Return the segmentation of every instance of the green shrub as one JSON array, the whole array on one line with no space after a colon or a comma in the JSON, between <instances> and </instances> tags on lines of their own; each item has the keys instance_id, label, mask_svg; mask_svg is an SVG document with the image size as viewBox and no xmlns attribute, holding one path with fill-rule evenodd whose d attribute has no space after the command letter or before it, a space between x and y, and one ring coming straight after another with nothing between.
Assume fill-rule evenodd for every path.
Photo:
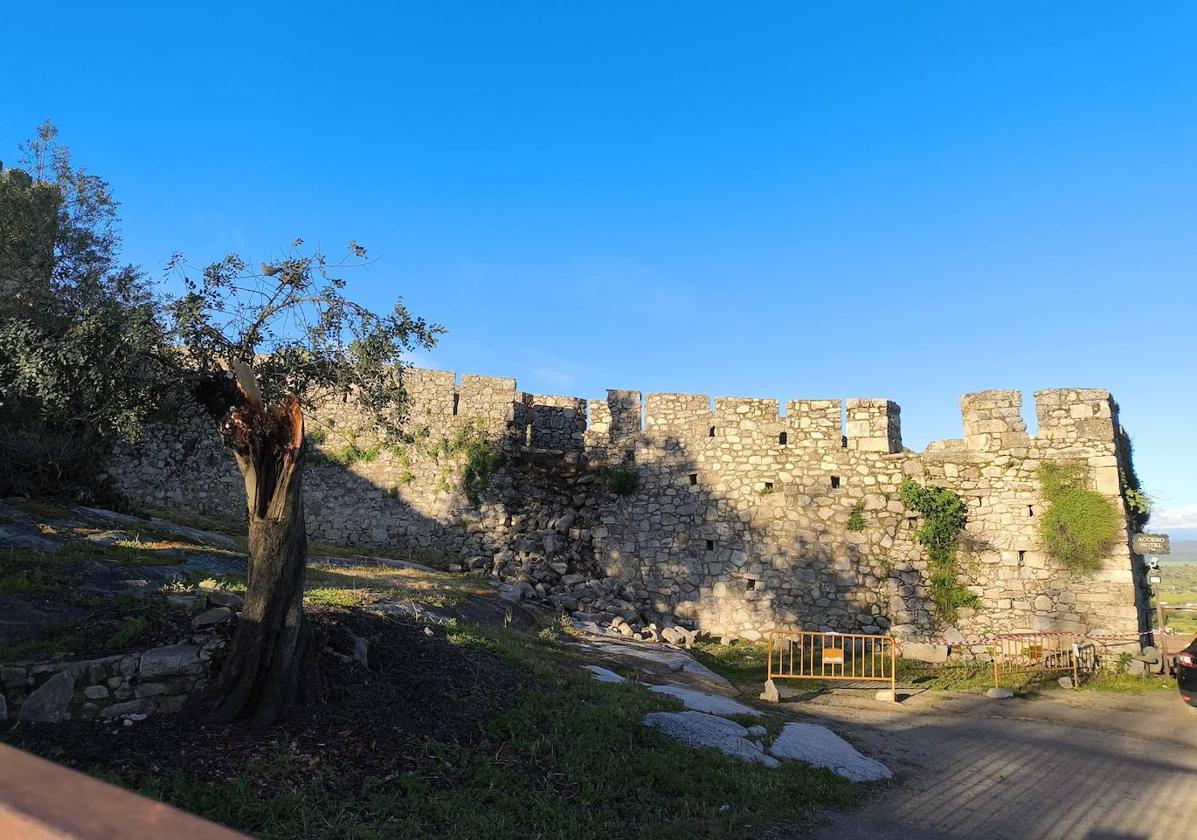
<instances>
[{"instance_id":1,"label":"green shrub","mask_svg":"<svg viewBox=\"0 0 1197 840\"><path fill-rule=\"evenodd\" d=\"M847 526L847 530L851 532L862 532L865 528L865 523L863 515L864 509L864 501L858 501L853 507L848 519Z\"/></svg>"},{"instance_id":2,"label":"green shrub","mask_svg":"<svg viewBox=\"0 0 1197 840\"><path fill-rule=\"evenodd\" d=\"M958 582L957 555L958 540L967 520L967 509L962 499L950 490L940 487L924 487L908 477L899 486L899 495L907 508L915 511L923 517L923 522L914 537L927 551L929 566L929 584L936 615L942 622L955 622L958 608L978 606L978 597Z\"/></svg>"},{"instance_id":3,"label":"green shrub","mask_svg":"<svg viewBox=\"0 0 1197 840\"><path fill-rule=\"evenodd\" d=\"M1089 469L1082 461L1046 462L1039 467L1038 476L1043 496L1051 505L1039 522L1039 533L1044 550L1052 558L1073 572L1093 572L1100 568L1102 559L1118 540L1120 528L1119 514L1111 500L1088 487Z\"/></svg>"},{"instance_id":4,"label":"green shrub","mask_svg":"<svg viewBox=\"0 0 1197 840\"><path fill-rule=\"evenodd\" d=\"M611 491L620 496L628 496L635 492L639 485L639 474L636 470L626 467L618 466L605 468L602 472L603 479Z\"/></svg>"},{"instance_id":5,"label":"green shrub","mask_svg":"<svg viewBox=\"0 0 1197 840\"><path fill-rule=\"evenodd\" d=\"M504 463L505 458L495 442L485 437L480 432L470 436L465 443L465 462L461 477L461 486L472 505L480 505L482 493L489 487L492 476Z\"/></svg>"}]
</instances>

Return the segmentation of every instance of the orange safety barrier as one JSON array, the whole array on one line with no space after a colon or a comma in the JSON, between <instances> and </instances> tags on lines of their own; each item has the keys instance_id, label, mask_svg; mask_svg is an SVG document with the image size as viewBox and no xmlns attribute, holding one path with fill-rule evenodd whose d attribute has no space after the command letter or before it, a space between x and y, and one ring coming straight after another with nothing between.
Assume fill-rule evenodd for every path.
<instances>
[{"instance_id":1,"label":"orange safety barrier","mask_svg":"<svg viewBox=\"0 0 1197 840\"><path fill-rule=\"evenodd\" d=\"M892 697L895 701L897 645L892 636L827 632L798 631L787 633L774 633L769 636L767 679L798 679L865 682L889 682Z\"/></svg>"},{"instance_id":2,"label":"orange safety barrier","mask_svg":"<svg viewBox=\"0 0 1197 840\"><path fill-rule=\"evenodd\" d=\"M1092 645L1081 646L1078 635L1063 633L1018 633L998 635L990 639L990 651L992 659L995 688L1000 687L1001 674L1020 673L1061 673L1071 676L1074 688L1078 685L1081 669L1091 670L1094 664L1095 654Z\"/></svg>"}]
</instances>

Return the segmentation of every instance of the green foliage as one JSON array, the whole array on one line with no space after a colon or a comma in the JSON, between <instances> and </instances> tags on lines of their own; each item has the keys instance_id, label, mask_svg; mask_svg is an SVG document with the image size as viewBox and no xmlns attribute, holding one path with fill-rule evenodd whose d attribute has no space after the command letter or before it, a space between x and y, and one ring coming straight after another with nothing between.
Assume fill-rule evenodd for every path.
<instances>
[{"instance_id":1,"label":"green foliage","mask_svg":"<svg viewBox=\"0 0 1197 840\"><path fill-rule=\"evenodd\" d=\"M758 492L759 496L764 497L771 495L775 492L775 487L771 486L763 486Z\"/></svg>"},{"instance_id":2,"label":"green foliage","mask_svg":"<svg viewBox=\"0 0 1197 840\"><path fill-rule=\"evenodd\" d=\"M1152 498L1143 491L1134 464L1133 443L1130 437L1123 428L1119 427L1118 442L1121 470L1122 492L1131 520L1133 530L1137 532L1142 531L1150 519L1152 507Z\"/></svg>"},{"instance_id":3,"label":"green foliage","mask_svg":"<svg viewBox=\"0 0 1197 840\"><path fill-rule=\"evenodd\" d=\"M605 467L602 471L603 480L612 492L620 496L628 496L633 494L639 486L640 478L638 471L626 466Z\"/></svg>"},{"instance_id":4,"label":"green foliage","mask_svg":"<svg viewBox=\"0 0 1197 840\"><path fill-rule=\"evenodd\" d=\"M146 280L135 267L118 265L119 238L116 233L116 203L103 180L72 165L68 150L56 142L57 130L47 121L34 140L24 146L23 170L0 170L0 392L0 461L8 467L0 473L0 493L29 492L67 497L104 498L96 464L117 437L134 437L172 391L150 359L164 346L158 304Z\"/></svg>"},{"instance_id":5,"label":"green foliage","mask_svg":"<svg viewBox=\"0 0 1197 840\"><path fill-rule=\"evenodd\" d=\"M864 510L864 503L862 499L854 504L849 516L847 523L847 530L851 532L862 532L865 528L865 522L863 514Z\"/></svg>"},{"instance_id":6,"label":"green foliage","mask_svg":"<svg viewBox=\"0 0 1197 840\"><path fill-rule=\"evenodd\" d=\"M959 608L976 606L979 602L977 596L958 582L957 558L959 537L967 521L967 509L962 499L950 490L940 487L925 487L907 477L898 488L900 497L907 508L918 513L923 520L914 537L928 552L930 590L937 618L946 623L954 622Z\"/></svg>"},{"instance_id":7,"label":"green foliage","mask_svg":"<svg viewBox=\"0 0 1197 840\"><path fill-rule=\"evenodd\" d=\"M504 463L505 457L493 441L478 432L469 438L465 444L465 461L461 476L461 487L472 504L476 506L480 504L482 494L489 486L492 476Z\"/></svg>"},{"instance_id":8,"label":"green foliage","mask_svg":"<svg viewBox=\"0 0 1197 840\"><path fill-rule=\"evenodd\" d=\"M1099 569L1103 558L1118 540L1120 528L1118 512L1111 500L1088 487L1089 469L1083 461L1046 462L1039 467L1038 476L1041 490L1050 507L1039 522L1039 533L1044 549L1048 555L1073 572L1090 573Z\"/></svg>"}]
</instances>

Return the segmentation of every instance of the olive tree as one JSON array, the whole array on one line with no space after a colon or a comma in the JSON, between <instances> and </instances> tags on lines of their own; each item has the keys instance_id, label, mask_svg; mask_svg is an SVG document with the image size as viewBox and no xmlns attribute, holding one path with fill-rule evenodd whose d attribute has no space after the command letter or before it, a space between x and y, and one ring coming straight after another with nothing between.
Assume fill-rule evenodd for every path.
<instances>
[{"instance_id":1,"label":"olive tree","mask_svg":"<svg viewBox=\"0 0 1197 840\"><path fill-rule=\"evenodd\" d=\"M400 371L405 351L431 347L443 329L411 314L399 300L387 314L378 314L346 298L339 270L365 260L365 249L353 242L346 257L333 264L319 250L306 252L298 239L284 257L253 270L237 255L194 272L176 255L169 267L180 275L186 291L166 302L170 334L178 348L162 355L162 362L214 419L216 432L232 452L244 480L248 520L248 586L241 618L217 680L197 701L196 711L216 723L241 719L258 728L268 726L312 699L317 689L316 650L302 610L306 554L306 535L302 497L305 414L327 397L351 393L386 434L398 435L405 410Z\"/></svg>"},{"instance_id":2,"label":"olive tree","mask_svg":"<svg viewBox=\"0 0 1197 840\"><path fill-rule=\"evenodd\" d=\"M135 438L145 420L160 407L169 387L159 379L152 358L164 339L155 294L139 269L119 263L119 239L116 226L116 203L105 180L72 164L69 150L57 142L57 130L47 121L31 141L23 145L19 168L0 167L0 459L8 468L0 472L0 493L30 492L90 500L103 491L97 472L98 455L119 438Z\"/></svg>"}]
</instances>

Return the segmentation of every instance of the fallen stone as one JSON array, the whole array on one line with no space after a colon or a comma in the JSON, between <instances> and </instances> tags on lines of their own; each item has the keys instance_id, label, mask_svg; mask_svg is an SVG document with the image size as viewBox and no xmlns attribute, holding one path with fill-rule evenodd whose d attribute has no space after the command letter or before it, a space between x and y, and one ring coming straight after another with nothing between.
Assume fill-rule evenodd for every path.
<instances>
[{"instance_id":1,"label":"fallen stone","mask_svg":"<svg viewBox=\"0 0 1197 840\"><path fill-rule=\"evenodd\" d=\"M101 685L92 685L86 687L83 692L85 697L91 700L106 699L110 694L108 687Z\"/></svg>"},{"instance_id":2,"label":"fallen stone","mask_svg":"<svg viewBox=\"0 0 1197 840\"><path fill-rule=\"evenodd\" d=\"M993 699L1008 699L1014 696L1014 692L1006 688L997 687L989 689L985 695Z\"/></svg>"},{"instance_id":3,"label":"fallen stone","mask_svg":"<svg viewBox=\"0 0 1197 840\"><path fill-rule=\"evenodd\" d=\"M57 723L69 718L69 706L73 696L76 676L68 671L62 671L52 677L32 692L20 707L18 719L22 721L49 723Z\"/></svg>"},{"instance_id":4,"label":"fallen stone","mask_svg":"<svg viewBox=\"0 0 1197 840\"><path fill-rule=\"evenodd\" d=\"M1073 681L1070 676L1063 676L1058 679L1058 683L1060 687L1066 689L1070 689L1074 687Z\"/></svg>"},{"instance_id":5,"label":"fallen stone","mask_svg":"<svg viewBox=\"0 0 1197 840\"><path fill-rule=\"evenodd\" d=\"M762 712L747 706L731 698L701 691L676 684L668 683L664 684L647 686L651 692L680 699L687 709L723 716L738 715L762 716Z\"/></svg>"},{"instance_id":6,"label":"fallen stone","mask_svg":"<svg viewBox=\"0 0 1197 840\"><path fill-rule=\"evenodd\" d=\"M889 689L883 689L875 692L874 698L878 701L883 702L895 702L896 698L895 693Z\"/></svg>"},{"instance_id":7,"label":"fallen stone","mask_svg":"<svg viewBox=\"0 0 1197 840\"><path fill-rule=\"evenodd\" d=\"M915 642L903 642L900 647L900 654L903 659L907 659L931 663L947 662L949 649L946 645Z\"/></svg>"},{"instance_id":8,"label":"fallen stone","mask_svg":"<svg viewBox=\"0 0 1197 840\"><path fill-rule=\"evenodd\" d=\"M595 679L605 683L620 683L625 682L625 678L618 674L606 668L596 665L585 665L584 668L592 673Z\"/></svg>"},{"instance_id":9,"label":"fallen stone","mask_svg":"<svg viewBox=\"0 0 1197 840\"><path fill-rule=\"evenodd\" d=\"M813 724L792 722L787 724L768 750L776 758L799 760L816 767L822 767L854 782L869 781L892 778L892 773L884 764L861 754L849 743L824 726Z\"/></svg>"},{"instance_id":10,"label":"fallen stone","mask_svg":"<svg viewBox=\"0 0 1197 840\"><path fill-rule=\"evenodd\" d=\"M654 712L646 714L643 720L645 726L658 728L667 736L691 746L715 748L728 755L745 761L762 764L768 767L779 767L778 760L765 754L760 745L747 739L748 730L739 724L721 717L696 711L678 712Z\"/></svg>"},{"instance_id":11,"label":"fallen stone","mask_svg":"<svg viewBox=\"0 0 1197 840\"><path fill-rule=\"evenodd\" d=\"M759 695L759 699L766 702L777 703L780 699L779 693L776 685L772 679L766 681L763 692Z\"/></svg>"},{"instance_id":12,"label":"fallen stone","mask_svg":"<svg viewBox=\"0 0 1197 840\"><path fill-rule=\"evenodd\" d=\"M197 629L214 626L232 618L234 614L230 608L223 606L217 606L205 610L194 617L191 622L193 628Z\"/></svg>"},{"instance_id":13,"label":"fallen stone","mask_svg":"<svg viewBox=\"0 0 1197 840\"><path fill-rule=\"evenodd\" d=\"M747 732L754 737L758 737L766 735L768 731L766 727L762 725L747 726Z\"/></svg>"},{"instance_id":14,"label":"fallen stone","mask_svg":"<svg viewBox=\"0 0 1197 840\"><path fill-rule=\"evenodd\" d=\"M147 650L141 655L140 666L140 675L142 679L151 679L156 677L193 674L201 672L203 665L199 658L200 647L195 645L170 645Z\"/></svg>"}]
</instances>

